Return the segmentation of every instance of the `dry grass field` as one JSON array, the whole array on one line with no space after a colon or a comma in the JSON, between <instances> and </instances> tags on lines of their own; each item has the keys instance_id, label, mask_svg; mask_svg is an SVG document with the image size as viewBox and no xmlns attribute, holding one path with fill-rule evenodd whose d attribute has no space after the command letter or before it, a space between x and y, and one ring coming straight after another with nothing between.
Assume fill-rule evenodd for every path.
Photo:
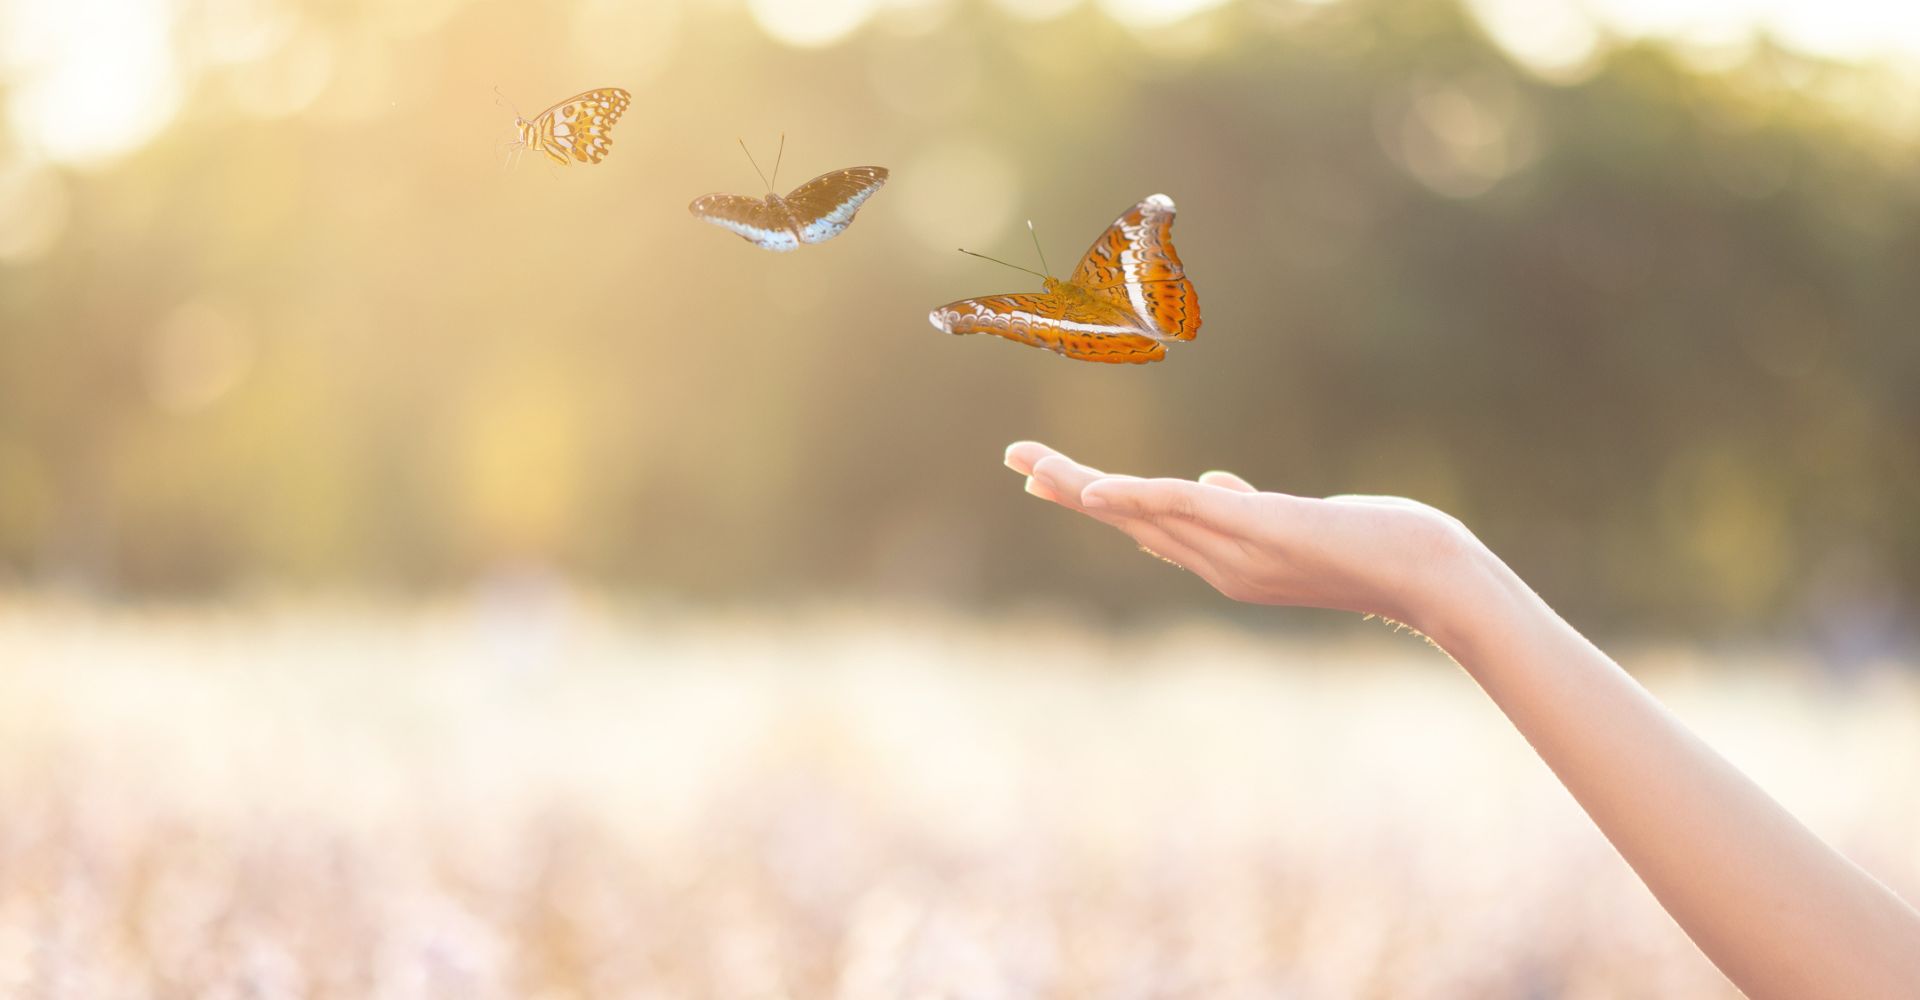
<instances>
[{"instance_id":1,"label":"dry grass field","mask_svg":"<svg viewBox=\"0 0 1920 1000\"><path fill-rule=\"evenodd\" d=\"M0 995L37 997L1044 998L1688 997L1732 996L1467 678L1416 639L1361 628L1342 641L1282 641L1203 624L1123 637L1040 621L984 622L909 609L718 613L604 606L534 589L402 612L333 604L107 610L20 597L0 603ZM1910 896L1920 890L1920 684L1898 668L1822 683L1784 661L1728 663L1693 654L1639 651L1625 658L1680 713L1821 831Z\"/></svg>"}]
</instances>

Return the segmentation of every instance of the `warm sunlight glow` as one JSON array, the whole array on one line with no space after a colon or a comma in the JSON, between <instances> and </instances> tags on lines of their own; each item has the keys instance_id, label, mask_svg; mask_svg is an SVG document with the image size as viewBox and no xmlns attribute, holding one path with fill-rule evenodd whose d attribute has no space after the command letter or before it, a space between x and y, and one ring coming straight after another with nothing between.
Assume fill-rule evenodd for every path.
<instances>
[{"instance_id":1,"label":"warm sunlight glow","mask_svg":"<svg viewBox=\"0 0 1920 1000\"><path fill-rule=\"evenodd\" d=\"M665 70L681 40L681 7L674 3L628 3L617 0L589 0L576 10L573 27L574 42L591 65L623 66L627 75L623 80L623 86L633 87Z\"/></svg>"},{"instance_id":2,"label":"warm sunlight glow","mask_svg":"<svg viewBox=\"0 0 1920 1000\"><path fill-rule=\"evenodd\" d=\"M1471 8L1485 29L1516 61L1544 79L1561 83L1576 83L1598 68L1601 38L1597 26L1581 4L1573 0L1472 0Z\"/></svg>"},{"instance_id":3,"label":"warm sunlight glow","mask_svg":"<svg viewBox=\"0 0 1920 1000\"><path fill-rule=\"evenodd\" d=\"M1483 29L1519 64L1543 80L1564 84L1580 83L1601 67L1607 37L1628 41L1645 37L1667 43L1695 70L1708 73L1729 72L1747 64L1757 43L1764 38L1806 56L1852 65L1851 73L1827 76L1817 86L1801 85L1799 89L1875 132L1895 141L1920 134L1920 112L1909 81L1920 72L1920 6L1889 4L1869 0L1467 0Z\"/></svg>"},{"instance_id":4,"label":"warm sunlight glow","mask_svg":"<svg viewBox=\"0 0 1920 1000\"><path fill-rule=\"evenodd\" d=\"M901 215L926 248L944 258L957 246L982 247L1020 246L1013 229L1021 179L1015 164L985 137L970 134L941 141L921 150L899 174L910 181L897 184Z\"/></svg>"},{"instance_id":5,"label":"warm sunlight glow","mask_svg":"<svg viewBox=\"0 0 1920 1000\"><path fill-rule=\"evenodd\" d=\"M360 39L315 34L301 24L305 4L270 0L0 0L0 87L7 103L0 119L31 155L58 163L100 163L142 146L168 124L199 72L217 67L244 66L226 85L239 91L239 109L262 118L307 113L342 76L341 59L359 60ZM1544 80L1577 83L1599 66L1608 38L1667 40L1715 65L1740 61L1755 38L1765 36L1806 54L1849 62L1889 61L1920 68L1920 5L1868 0L1466 0L1485 30L1519 63ZM577 55L599 65L625 65L636 81L663 68L678 36L681 4L667 0L638 4L593 0L575 10ZM880 15L901 15L916 32L941 23L954 6L944 0L743 0L753 23L775 40L797 47L825 47L844 40ZM1154 38L1232 0L1090 0L1104 14ZM375 38L417 36L446 24L462 0L414 0L373 5ZM1055 18L1089 0L994 0L1002 15L1023 20ZM357 101L364 108L392 106L374 94Z\"/></svg>"},{"instance_id":6,"label":"warm sunlight glow","mask_svg":"<svg viewBox=\"0 0 1920 1000\"><path fill-rule=\"evenodd\" d=\"M19 161L0 161L0 264L24 261L39 257L51 248L65 229L69 214L69 204L66 186L56 171L42 164Z\"/></svg>"},{"instance_id":7,"label":"warm sunlight glow","mask_svg":"<svg viewBox=\"0 0 1920 1000\"><path fill-rule=\"evenodd\" d=\"M998 0L998 6L1009 14L1025 20L1046 20L1061 16L1079 5L1082 0Z\"/></svg>"},{"instance_id":8,"label":"warm sunlight glow","mask_svg":"<svg viewBox=\"0 0 1920 1000\"><path fill-rule=\"evenodd\" d=\"M262 118L287 117L303 111L319 97L333 77L334 48L326 33L311 27L299 32L270 57L250 61L233 67L229 79L231 96L236 106L250 115Z\"/></svg>"},{"instance_id":9,"label":"warm sunlight glow","mask_svg":"<svg viewBox=\"0 0 1920 1000\"><path fill-rule=\"evenodd\" d=\"M147 361L147 380L150 397L160 409L176 413L192 412L213 405L244 381L254 359L254 342L250 331L230 307L203 297L180 305L159 325L152 338Z\"/></svg>"},{"instance_id":10,"label":"warm sunlight glow","mask_svg":"<svg viewBox=\"0 0 1920 1000\"><path fill-rule=\"evenodd\" d=\"M29 145L51 158L69 163L105 160L140 146L165 125L179 101L179 83L168 43L170 10L164 0L15 0L0 16L0 69L10 86L10 116L14 131Z\"/></svg>"},{"instance_id":11,"label":"warm sunlight glow","mask_svg":"<svg viewBox=\"0 0 1920 1000\"><path fill-rule=\"evenodd\" d=\"M1878 57L1920 61L1920 5L1887 3L1882 0L1641 0L1588 0L1588 8L1602 25L1625 35L1654 36L1688 44L1729 44L1759 33L1775 36L1796 50L1836 60L1873 60Z\"/></svg>"},{"instance_id":12,"label":"warm sunlight glow","mask_svg":"<svg viewBox=\"0 0 1920 1000\"><path fill-rule=\"evenodd\" d=\"M756 21L773 37L788 44L805 47L819 47L834 43L860 27L875 12L876 0L748 0L748 7Z\"/></svg>"},{"instance_id":13,"label":"warm sunlight glow","mask_svg":"<svg viewBox=\"0 0 1920 1000\"><path fill-rule=\"evenodd\" d=\"M1224 0L1101 0L1101 7L1112 16L1136 28L1152 28L1172 24L1204 10L1221 5Z\"/></svg>"}]
</instances>

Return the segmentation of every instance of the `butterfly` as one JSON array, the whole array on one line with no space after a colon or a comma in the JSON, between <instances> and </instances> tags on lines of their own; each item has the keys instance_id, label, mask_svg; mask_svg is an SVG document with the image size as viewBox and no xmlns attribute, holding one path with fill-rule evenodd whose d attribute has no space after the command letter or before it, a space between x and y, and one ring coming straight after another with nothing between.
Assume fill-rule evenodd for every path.
<instances>
[{"instance_id":1,"label":"butterfly","mask_svg":"<svg viewBox=\"0 0 1920 1000\"><path fill-rule=\"evenodd\" d=\"M769 190L763 199L723 193L708 194L695 199L688 209L697 218L722 227L767 250L779 252L793 251L803 244L817 244L838 236L850 226L859 208L888 181L888 169L876 166L858 166L826 173L797 187L784 197L774 192L772 181L761 175ZM777 156L773 177L777 180L779 161ZM783 135L780 156L785 151Z\"/></svg>"},{"instance_id":2,"label":"butterfly","mask_svg":"<svg viewBox=\"0 0 1920 1000\"><path fill-rule=\"evenodd\" d=\"M1114 222L1092 246L1065 282L1043 274L1044 293L998 295L958 301L932 311L928 317L935 328L954 335L988 333L1056 352L1076 360L1109 363L1147 363L1163 359L1167 342L1192 340L1202 325L1198 298L1170 239L1176 207L1169 197L1156 193L1139 202Z\"/></svg>"},{"instance_id":3,"label":"butterfly","mask_svg":"<svg viewBox=\"0 0 1920 1000\"><path fill-rule=\"evenodd\" d=\"M576 95L549 108L529 120L516 115L515 123L519 136L511 145L542 152L559 165L567 166L570 159L585 163L599 163L611 151L611 129L631 103L630 92L620 88L601 88Z\"/></svg>"}]
</instances>

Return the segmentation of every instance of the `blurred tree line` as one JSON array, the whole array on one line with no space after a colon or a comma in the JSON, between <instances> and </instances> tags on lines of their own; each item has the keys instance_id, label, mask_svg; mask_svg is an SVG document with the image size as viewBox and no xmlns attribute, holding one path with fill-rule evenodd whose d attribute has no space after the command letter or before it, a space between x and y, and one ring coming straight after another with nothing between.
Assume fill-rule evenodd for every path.
<instances>
[{"instance_id":1,"label":"blurred tree line","mask_svg":"<svg viewBox=\"0 0 1920 1000\"><path fill-rule=\"evenodd\" d=\"M1036 24L975 3L939 15L887 15L821 50L779 46L736 10L698 5L652 15L644 59L591 39L619 35L600 4L513 5L465 3L429 31L384 36L343 7L300 11L302 31L327 42L332 75L303 105L249 112L239 68L186 71L187 102L158 140L111 165L48 169L63 228L45 251L0 265L0 572L21 586L78 585L100 594L217 594L254 586L439 590L514 566L545 566L616 590L712 601L901 595L994 610L1096 608L1133 618L1219 607L1211 593L1090 526L1030 501L996 462L1008 440L1038 437L1113 470L1184 476L1221 466L1288 493L1405 493L1457 513L1579 624L1657 634L1799 636L1870 643L1911 634L1920 560L1920 182L1912 143L1874 132L1817 98L1860 72L1762 43L1740 65L1707 71L1654 44L1613 45L1579 79L1548 82L1515 65L1458 6L1437 0L1243 1L1161 30L1135 31L1085 7ZM1198 341L1145 369L1080 366L1006 343L946 339L926 326L926 309L962 296L1028 288L1036 280L951 253L956 243L1025 263L1024 218L1034 218L1057 274L1123 206L1159 190L1180 204L1176 238L1204 302ZM732 141L768 146L789 133L783 188L831 167L877 161L896 173L845 239L795 255L766 255L684 216L694 194L759 188ZM601 168L499 167L511 114L491 100L496 83L525 109L589 86L629 85L637 100Z\"/></svg>"}]
</instances>

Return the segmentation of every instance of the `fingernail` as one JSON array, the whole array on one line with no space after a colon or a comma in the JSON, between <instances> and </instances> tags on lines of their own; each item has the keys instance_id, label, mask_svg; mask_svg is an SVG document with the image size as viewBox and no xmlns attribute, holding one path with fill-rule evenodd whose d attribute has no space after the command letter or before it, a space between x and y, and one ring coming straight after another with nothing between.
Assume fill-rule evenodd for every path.
<instances>
[{"instance_id":1,"label":"fingernail","mask_svg":"<svg viewBox=\"0 0 1920 1000\"><path fill-rule=\"evenodd\" d=\"M1083 494L1081 498L1081 506L1088 508L1097 508L1109 506L1109 502L1104 496L1096 494L1091 495Z\"/></svg>"}]
</instances>

